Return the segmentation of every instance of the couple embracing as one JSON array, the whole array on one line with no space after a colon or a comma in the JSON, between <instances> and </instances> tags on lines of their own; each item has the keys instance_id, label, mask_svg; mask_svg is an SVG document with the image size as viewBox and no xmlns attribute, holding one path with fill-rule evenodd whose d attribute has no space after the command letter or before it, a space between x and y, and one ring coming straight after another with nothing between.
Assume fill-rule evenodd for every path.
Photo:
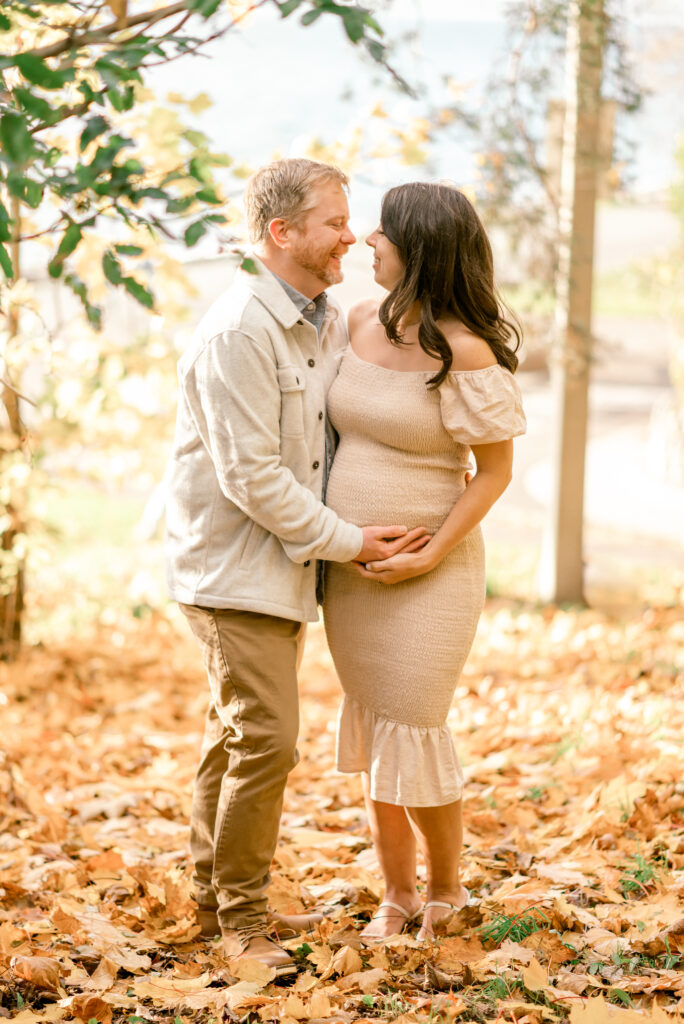
<instances>
[{"instance_id":1,"label":"couple embracing","mask_svg":"<svg viewBox=\"0 0 684 1024\"><path fill-rule=\"evenodd\" d=\"M202 650L210 686L210 701L193 800L190 837L202 934L223 936L225 957L257 959L287 975L295 966L277 938L311 928L322 918L316 913L286 917L267 911L267 890L287 775L297 761L298 705L297 674L306 623L317 619L317 600L323 600L327 637L344 693L337 738L337 768L362 773L369 824L386 885L385 899L361 936L369 944L415 924L423 940L469 900L459 876L463 775L445 719L485 601L484 554L479 523L510 481L513 437L524 431L525 421L514 376L518 333L495 296L490 244L476 212L461 191L447 185L415 183L393 188L383 199L379 227L369 236L375 280L388 292L383 302L360 301L346 319L326 289L342 280L341 260L356 240L350 229L346 177L339 169L309 160L280 160L259 170L247 184L246 209L254 256L202 320L179 366L180 397L168 500L168 574L171 597L178 601ZM425 895L416 888L416 842L421 846L428 872ZM466 488L472 450L478 472Z\"/></svg>"}]
</instances>

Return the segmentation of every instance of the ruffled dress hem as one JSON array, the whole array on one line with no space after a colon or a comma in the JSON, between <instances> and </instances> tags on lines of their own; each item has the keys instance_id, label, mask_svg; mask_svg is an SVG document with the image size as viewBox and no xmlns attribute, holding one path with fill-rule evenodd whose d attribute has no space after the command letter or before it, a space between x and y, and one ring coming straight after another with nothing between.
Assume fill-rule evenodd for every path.
<instances>
[{"instance_id":1,"label":"ruffled dress hem","mask_svg":"<svg viewBox=\"0 0 684 1024\"><path fill-rule=\"evenodd\" d=\"M340 709L337 733L337 770L346 773L368 772L370 782L370 795L373 800L406 807L421 807L440 806L459 800L463 789L463 773L448 726L416 726L387 719L347 695Z\"/></svg>"}]
</instances>

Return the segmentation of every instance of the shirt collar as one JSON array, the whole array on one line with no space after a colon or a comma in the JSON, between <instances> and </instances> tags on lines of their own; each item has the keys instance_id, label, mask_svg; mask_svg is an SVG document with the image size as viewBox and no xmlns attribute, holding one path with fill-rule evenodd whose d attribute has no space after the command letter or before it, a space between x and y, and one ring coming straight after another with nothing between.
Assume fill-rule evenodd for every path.
<instances>
[{"instance_id":1,"label":"shirt collar","mask_svg":"<svg viewBox=\"0 0 684 1024\"><path fill-rule=\"evenodd\" d=\"M285 292L302 314L306 320L313 324L319 333L325 316L327 304L327 294L324 290L312 300L292 286L289 282L275 274L273 275L283 288Z\"/></svg>"},{"instance_id":2,"label":"shirt collar","mask_svg":"<svg viewBox=\"0 0 684 1024\"><path fill-rule=\"evenodd\" d=\"M334 304L327 304L327 293L323 292L313 300L309 299L269 270L253 252L249 252L250 270L242 269L238 270L238 276L249 291L264 304L286 329L290 329L300 317L304 316L308 319L313 316L320 320L336 318L337 314ZM312 301L316 308L312 312L305 309ZM295 301L295 295L299 298L300 302Z\"/></svg>"}]
</instances>

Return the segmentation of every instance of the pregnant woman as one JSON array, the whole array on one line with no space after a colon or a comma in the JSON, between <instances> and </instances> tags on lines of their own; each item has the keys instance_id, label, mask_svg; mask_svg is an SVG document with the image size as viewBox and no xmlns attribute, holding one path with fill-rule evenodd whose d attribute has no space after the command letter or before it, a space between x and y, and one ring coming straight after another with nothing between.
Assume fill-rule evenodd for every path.
<instances>
[{"instance_id":1,"label":"pregnant woman","mask_svg":"<svg viewBox=\"0 0 684 1024\"><path fill-rule=\"evenodd\" d=\"M345 694L339 720L337 762L342 772L362 772L371 832L386 885L385 899L361 936L377 942L423 917L418 938L433 937L435 928L469 901L458 874L462 836L462 771L446 720L457 682L474 637L485 594L484 549L479 523L510 481L514 438L526 429L519 391L514 379L519 331L505 316L494 289L491 247L477 214L461 191L446 185L415 183L394 188L383 198L380 227L369 237L376 281L389 292L383 302L365 301L355 306L349 316L350 343L328 397L329 415L340 439L327 489L326 504L350 522L420 522L433 536L424 549L366 565L329 563L324 611L328 641ZM416 837L428 868L425 907L416 888ZM466 489L471 449L478 468Z\"/></svg>"}]
</instances>

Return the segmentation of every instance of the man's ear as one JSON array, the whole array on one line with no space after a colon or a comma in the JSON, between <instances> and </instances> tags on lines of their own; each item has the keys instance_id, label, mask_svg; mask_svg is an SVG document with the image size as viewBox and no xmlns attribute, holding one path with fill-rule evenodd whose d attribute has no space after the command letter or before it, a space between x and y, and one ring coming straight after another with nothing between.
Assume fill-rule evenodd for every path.
<instances>
[{"instance_id":1,"label":"man's ear","mask_svg":"<svg viewBox=\"0 0 684 1024\"><path fill-rule=\"evenodd\" d=\"M285 250L290 248L290 236L291 225L288 221L282 218L275 218L268 224L268 232L275 245L279 248Z\"/></svg>"}]
</instances>

